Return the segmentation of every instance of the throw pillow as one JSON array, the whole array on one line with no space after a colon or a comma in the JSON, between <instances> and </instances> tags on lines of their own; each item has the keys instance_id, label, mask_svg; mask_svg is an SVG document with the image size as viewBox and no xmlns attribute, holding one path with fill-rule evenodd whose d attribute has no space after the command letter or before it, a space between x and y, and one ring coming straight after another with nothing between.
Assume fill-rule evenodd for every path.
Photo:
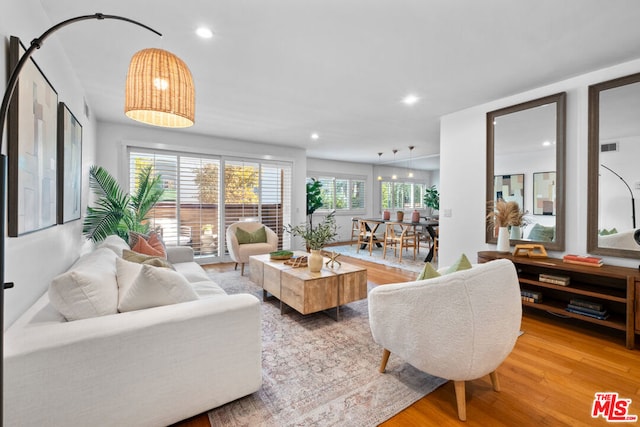
<instances>
[{"instance_id":1,"label":"throw pillow","mask_svg":"<svg viewBox=\"0 0 640 427\"><path fill-rule=\"evenodd\" d=\"M125 312L178 303L191 301L199 299L197 295L188 281L181 275L175 271L142 264L140 271L127 289L122 294L118 307L120 312ZM124 267L127 271L124 276L130 277L131 272L128 267Z\"/></svg>"},{"instance_id":2,"label":"throw pillow","mask_svg":"<svg viewBox=\"0 0 640 427\"><path fill-rule=\"evenodd\" d=\"M147 255L129 250L122 250L122 258L125 260L141 264L145 264L154 266L174 269L172 264L170 262L163 258L156 256Z\"/></svg>"},{"instance_id":3,"label":"throw pillow","mask_svg":"<svg viewBox=\"0 0 640 427\"><path fill-rule=\"evenodd\" d=\"M158 257L165 258L166 260L166 252L157 237L158 236L154 234L149 237L149 240L145 240L144 238L138 238L135 245L131 249L135 252L142 254Z\"/></svg>"},{"instance_id":4,"label":"throw pillow","mask_svg":"<svg viewBox=\"0 0 640 427\"><path fill-rule=\"evenodd\" d=\"M528 240L538 241L543 242L550 242L554 240L555 234L555 227L553 226L546 227L538 223L536 223L531 230L528 236Z\"/></svg>"},{"instance_id":5,"label":"throw pillow","mask_svg":"<svg viewBox=\"0 0 640 427\"><path fill-rule=\"evenodd\" d=\"M69 321L83 319L117 313L118 295L118 287L116 281L116 265L117 255L111 250L107 248L100 248L83 256L66 272L54 278L50 284L48 291L49 298L52 305L59 312Z\"/></svg>"},{"instance_id":6,"label":"throw pillow","mask_svg":"<svg viewBox=\"0 0 640 427\"><path fill-rule=\"evenodd\" d=\"M424 267L422 271L418 276L416 280L420 280L429 279L437 277L440 277L440 273L436 270L430 262L426 262Z\"/></svg>"},{"instance_id":7,"label":"throw pillow","mask_svg":"<svg viewBox=\"0 0 640 427\"><path fill-rule=\"evenodd\" d=\"M131 248L126 241L117 235L108 235L96 248L107 248L113 251L119 256L122 256L123 250L127 250Z\"/></svg>"},{"instance_id":8,"label":"throw pillow","mask_svg":"<svg viewBox=\"0 0 640 427\"><path fill-rule=\"evenodd\" d=\"M442 274L435 269L430 263L426 263L422 271L416 280L422 280L434 278L459 271L470 269L472 268L472 265L465 254L463 254L456 260L457 261L453 264Z\"/></svg>"},{"instance_id":9,"label":"throw pillow","mask_svg":"<svg viewBox=\"0 0 640 427\"><path fill-rule=\"evenodd\" d=\"M266 231L264 226L253 232L249 232L244 230L240 228L236 228L236 236L239 244L263 243L267 243L267 238Z\"/></svg>"}]
</instances>

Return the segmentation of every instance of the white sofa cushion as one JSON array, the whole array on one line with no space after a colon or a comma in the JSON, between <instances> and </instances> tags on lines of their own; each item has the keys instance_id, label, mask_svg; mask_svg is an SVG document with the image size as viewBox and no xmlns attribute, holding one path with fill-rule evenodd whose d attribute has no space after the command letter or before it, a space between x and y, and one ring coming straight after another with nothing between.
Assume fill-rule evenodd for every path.
<instances>
[{"instance_id":1,"label":"white sofa cushion","mask_svg":"<svg viewBox=\"0 0 640 427\"><path fill-rule=\"evenodd\" d=\"M129 262L121 259L117 259L117 270L118 284L121 288L118 306L119 312L124 312L196 300L198 296L184 276L170 269Z\"/></svg>"},{"instance_id":2,"label":"white sofa cushion","mask_svg":"<svg viewBox=\"0 0 640 427\"><path fill-rule=\"evenodd\" d=\"M130 250L130 246L125 240L120 237L116 235L110 235L105 238L96 248L107 248L112 250L117 255L121 257L123 254L123 250Z\"/></svg>"},{"instance_id":3,"label":"white sofa cushion","mask_svg":"<svg viewBox=\"0 0 640 427\"><path fill-rule=\"evenodd\" d=\"M118 297L118 288L116 280L116 267L115 262L117 255L113 250L106 248L100 248L83 256L66 272L54 278L49 287L48 293L52 305L69 321L94 317L117 313Z\"/></svg>"},{"instance_id":4,"label":"white sofa cushion","mask_svg":"<svg viewBox=\"0 0 640 427\"><path fill-rule=\"evenodd\" d=\"M184 263L177 263L173 264L174 269L179 273L185 277L188 282L192 283L211 280L201 266L194 262L186 262Z\"/></svg>"}]
</instances>

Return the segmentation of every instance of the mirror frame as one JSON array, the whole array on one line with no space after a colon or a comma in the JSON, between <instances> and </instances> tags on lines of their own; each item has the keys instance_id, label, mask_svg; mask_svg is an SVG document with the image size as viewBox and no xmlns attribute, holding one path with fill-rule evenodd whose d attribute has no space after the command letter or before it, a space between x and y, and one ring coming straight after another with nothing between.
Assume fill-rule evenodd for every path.
<instances>
[{"instance_id":1,"label":"mirror frame","mask_svg":"<svg viewBox=\"0 0 640 427\"><path fill-rule=\"evenodd\" d=\"M588 211L587 216L587 252L594 254L628 258L640 258L640 250L636 251L625 249L621 249L602 247L598 246L599 189L599 151L600 147L599 134L599 111L600 93L606 90L640 82L640 73L630 75L606 81L589 86L588 123L588 200L587 207Z\"/></svg>"},{"instance_id":2,"label":"mirror frame","mask_svg":"<svg viewBox=\"0 0 640 427\"><path fill-rule=\"evenodd\" d=\"M527 240L520 240L510 239L510 245L539 243L544 245L546 250L564 251L565 247L565 181L566 123L566 92L562 92L493 111L487 113L486 126L487 130L486 169L486 201L493 200L494 170L494 120L498 117L556 102L556 174L557 178L556 185L556 223L555 242L539 242ZM487 226L485 243L497 244L497 238Z\"/></svg>"}]
</instances>

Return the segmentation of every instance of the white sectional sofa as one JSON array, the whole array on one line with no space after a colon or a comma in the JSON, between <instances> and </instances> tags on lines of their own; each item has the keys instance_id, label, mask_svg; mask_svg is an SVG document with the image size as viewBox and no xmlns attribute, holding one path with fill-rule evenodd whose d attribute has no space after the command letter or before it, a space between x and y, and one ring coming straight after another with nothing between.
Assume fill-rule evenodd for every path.
<instances>
[{"instance_id":1,"label":"white sectional sofa","mask_svg":"<svg viewBox=\"0 0 640 427\"><path fill-rule=\"evenodd\" d=\"M69 321L50 303L50 293L57 300L61 297L50 289L5 332L4 377L4 425L9 426L162 426L174 423L254 392L261 388L261 333L260 302L256 297L248 294L228 295L216 284L211 281L201 267L193 261L193 251L187 247L167 247L167 254L176 271L186 278L200 298L191 301ZM119 242L112 242L79 259L69 270L88 265L101 265L92 271L111 285L114 279Z\"/></svg>"}]
</instances>

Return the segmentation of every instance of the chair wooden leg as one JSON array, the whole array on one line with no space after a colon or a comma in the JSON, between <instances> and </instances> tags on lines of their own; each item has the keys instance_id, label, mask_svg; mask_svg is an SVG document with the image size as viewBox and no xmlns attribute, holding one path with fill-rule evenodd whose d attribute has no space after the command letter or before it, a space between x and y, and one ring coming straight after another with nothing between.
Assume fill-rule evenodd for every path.
<instances>
[{"instance_id":1,"label":"chair wooden leg","mask_svg":"<svg viewBox=\"0 0 640 427\"><path fill-rule=\"evenodd\" d=\"M458 412L458 416L461 421L466 421L466 409L465 386L465 381L454 381L454 385Z\"/></svg>"},{"instance_id":2,"label":"chair wooden leg","mask_svg":"<svg viewBox=\"0 0 640 427\"><path fill-rule=\"evenodd\" d=\"M236 261L234 268L234 270L237 270L238 264Z\"/></svg>"},{"instance_id":3,"label":"chair wooden leg","mask_svg":"<svg viewBox=\"0 0 640 427\"><path fill-rule=\"evenodd\" d=\"M245 275L244 274L244 269L245 263L241 263L241 276Z\"/></svg>"},{"instance_id":4,"label":"chair wooden leg","mask_svg":"<svg viewBox=\"0 0 640 427\"><path fill-rule=\"evenodd\" d=\"M384 373L386 368L387 363L391 353L390 352L389 350L385 349L384 350L383 355L381 363L379 370L380 373Z\"/></svg>"},{"instance_id":5,"label":"chair wooden leg","mask_svg":"<svg viewBox=\"0 0 640 427\"><path fill-rule=\"evenodd\" d=\"M501 390L499 381L497 373L497 371L494 371L490 373L490 376L494 391L498 392Z\"/></svg>"}]
</instances>

